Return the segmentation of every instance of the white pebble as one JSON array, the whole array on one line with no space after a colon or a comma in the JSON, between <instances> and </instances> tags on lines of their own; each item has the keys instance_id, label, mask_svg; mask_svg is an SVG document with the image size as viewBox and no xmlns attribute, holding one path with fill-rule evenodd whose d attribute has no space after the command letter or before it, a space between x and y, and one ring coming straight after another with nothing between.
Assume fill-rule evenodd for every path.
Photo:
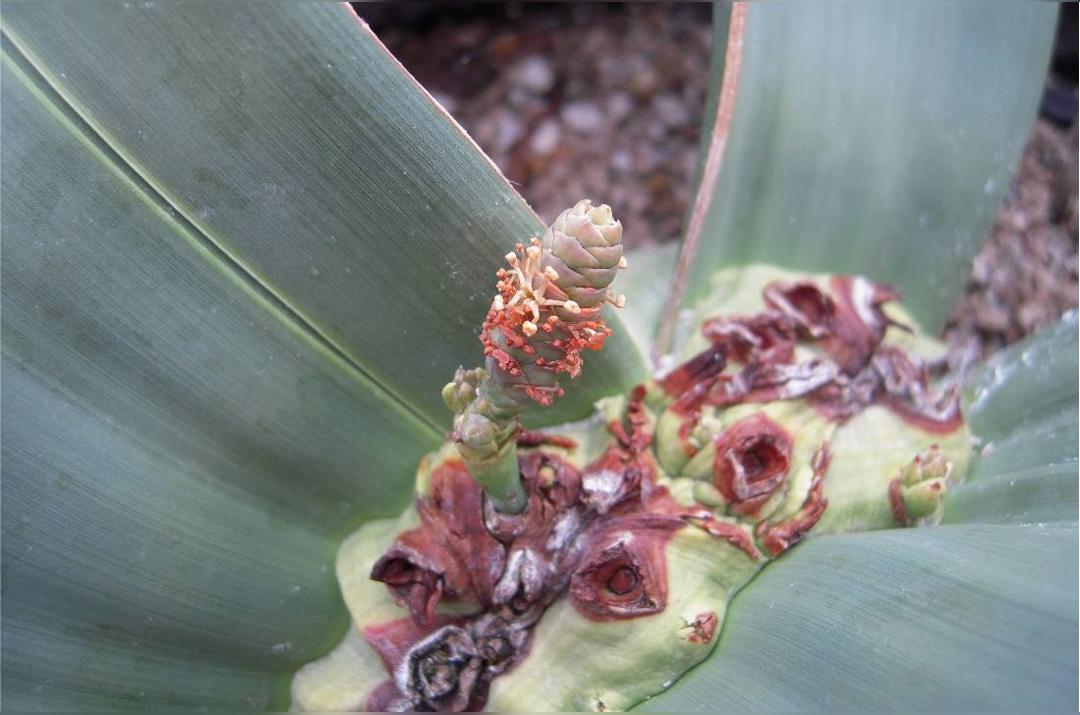
<instances>
[{"instance_id":1,"label":"white pebble","mask_svg":"<svg viewBox=\"0 0 1080 715\"><path fill-rule=\"evenodd\" d=\"M530 137L529 148L534 155L541 156L547 156L555 152L558 147L561 137L561 129L559 123L554 119L549 118L540 122Z\"/></svg>"},{"instance_id":2,"label":"white pebble","mask_svg":"<svg viewBox=\"0 0 1080 715\"><path fill-rule=\"evenodd\" d=\"M577 101L566 104L561 111L562 120L573 130L585 134L592 134L601 129L604 119L602 112L594 102L586 101Z\"/></svg>"}]
</instances>

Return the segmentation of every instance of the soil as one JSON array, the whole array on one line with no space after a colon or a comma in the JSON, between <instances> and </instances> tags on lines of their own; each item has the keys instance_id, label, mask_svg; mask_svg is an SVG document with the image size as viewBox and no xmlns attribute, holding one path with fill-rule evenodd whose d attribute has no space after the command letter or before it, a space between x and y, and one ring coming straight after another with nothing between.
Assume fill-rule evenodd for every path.
<instances>
[{"instance_id":1,"label":"soil","mask_svg":"<svg viewBox=\"0 0 1080 715\"><path fill-rule=\"evenodd\" d=\"M677 240L687 207L698 154L711 40L709 4L422 4L360 4L356 8L399 59L465 127L543 219L554 217L570 197L599 196L618 208L627 230L624 241L632 247ZM1077 240L1076 5L1064 4L1055 63L1047 80L1042 116L1036 121L1014 181L999 211L991 237L974 262L966 294L955 306L945 335L957 351L976 357L993 351L1053 322L1077 303Z\"/></svg>"},{"instance_id":2,"label":"soil","mask_svg":"<svg viewBox=\"0 0 1080 715\"><path fill-rule=\"evenodd\" d=\"M1040 117L1034 124L1017 173L998 213L990 238L974 260L966 293L954 307L945 333L954 349L983 356L1059 320L1062 313L1077 306L1078 288L1077 156L1078 152L1077 127L1061 128Z\"/></svg>"}]
</instances>

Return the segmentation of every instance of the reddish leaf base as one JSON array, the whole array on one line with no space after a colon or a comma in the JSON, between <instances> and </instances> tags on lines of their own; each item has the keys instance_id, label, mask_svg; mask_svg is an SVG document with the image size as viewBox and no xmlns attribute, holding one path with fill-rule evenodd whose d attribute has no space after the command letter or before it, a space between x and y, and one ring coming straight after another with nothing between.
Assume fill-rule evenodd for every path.
<instances>
[{"instance_id":1,"label":"reddish leaf base","mask_svg":"<svg viewBox=\"0 0 1080 715\"><path fill-rule=\"evenodd\" d=\"M814 456L813 465L814 474L808 494L800 510L790 517L778 523L760 522L755 533L768 553L774 557L780 554L802 539L821 518L828 504L828 500L823 495L823 479L831 458L827 444L822 446Z\"/></svg>"}]
</instances>

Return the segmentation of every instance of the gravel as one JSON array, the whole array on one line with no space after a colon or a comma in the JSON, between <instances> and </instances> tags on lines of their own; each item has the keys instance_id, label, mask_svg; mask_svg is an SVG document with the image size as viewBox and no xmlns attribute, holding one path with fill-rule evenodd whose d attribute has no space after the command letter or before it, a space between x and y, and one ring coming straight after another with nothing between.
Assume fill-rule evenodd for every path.
<instances>
[{"instance_id":1,"label":"gravel","mask_svg":"<svg viewBox=\"0 0 1080 715\"><path fill-rule=\"evenodd\" d=\"M451 12L445 5L425 13L414 8L412 15L372 14L374 7L358 6L390 49L463 125L543 218L550 220L574 198L591 195L617 207L627 230L625 241L632 246L675 240L679 235L698 154L698 139L704 104L711 37L709 5L653 5L505 6L502 11Z\"/></svg>"},{"instance_id":2,"label":"gravel","mask_svg":"<svg viewBox=\"0 0 1080 715\"><path fill-rule=\"evenodd\" d=\"M985 355L1057 321L1064 312L1077 306L1078 290L1077 156L1078 152L1077 128L1063 129L1039 118L1034 126L1013 183L998 212L990 239L975 259L966 294L953 309L946 335L954 349L977 355Z\"/></svg>"}]
</instances>

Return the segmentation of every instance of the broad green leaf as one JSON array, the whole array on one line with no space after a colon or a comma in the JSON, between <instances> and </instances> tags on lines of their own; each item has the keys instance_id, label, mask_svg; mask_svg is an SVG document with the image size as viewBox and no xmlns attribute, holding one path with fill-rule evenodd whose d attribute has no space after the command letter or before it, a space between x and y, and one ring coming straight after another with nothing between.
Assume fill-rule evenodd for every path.
<instances>
[{"instance_id":1,"label":"broad green leaf","mask_svg":"<svg viewBox=\"0 0 1080 715\"><path fill-rule=\"evenodd\" d=\"M244 708L281 703L289 672L321 651L345 622L331 567L337 540L363 518L392 512L404 505L420 454L438 444L438 434L327 347L221 257L123 166L5 47L3 71L3 474L3 694L5 707L60 709L150 706Z\"/></svg>"},{"instance_id":2,"label":"broad green leaf","mask_svg":"<svg viewBox=\"0 0 1080 715\"><path fill-rule=\"evenodd\" d=\"M4 7L3 282L3 705L26 709L284 707L290 674L338 639L346 621L331 566L338 539L363 519L395 512L406 502L419 456L436 445L450 413L439 403L439 389L459 362L478 362L476 329L486 307L495 267L510 242L538 231L541 225L465 135L437 108L344 6L280 4L39 3ZM591 400L640 376L641 359L615 318L616 337L607 352L594 356L583 387L547 420L580 413Z\"/></svg>"},{"instance_id":3,"label":"broad green leaf","mask_svg":"<svg viewBox=\"0 0 1080 715\"><path fill-rule=\"evenodd\" d=\"M973 376L969 417L973 432L979 443L966 483L948 496L946 522L1032 524L1062 521L1077 522L1078 476L1078 395L1077 382L1078 364L1077 315L1073 311L1055 328L995 356Z\"/></svg>"},{"instance_id":4,"label":"broad green leaf","mask_svg":"<svg viewBox=\"0 0 1080 715\"><path fill-rule=\"evenodd\" d=\"M733 600L715 655L641 709L658 711L793 710L1031 710L1072 708L1077 699L1077 529L1074 524L1043 526L964 525L828 536L808 540L767 568Z\"/></svg>"},{"instance_id":5,"label":"broad green leaf","mask_svg":"<svg viewBox=\"0 0 1080 715\"><path fill-rule=\"evenodd\" d=\"M847 3L747 3L733 119L714 188L701 203L704 219L695 254L689 262L683 303L690 306L707 291L711 274L716 268L765 261L802 271L854 272L897 285L905 292L905 303L928 330L937 331L962 289L972 258L986 237L1000 199L1008 184L1033 119L1052 42L1057 5L1038 3ZM728 12L717 12L714 63L723 63L728 39ZM707 113L704 146L708 146L716 125L719 88L714 85Z\"/></svg>"},{"instance_id":6,"label":"broad green leaf","mask_svg":"<svg viewBox=\"0 0 1080 715\"><path fill-rule=\"evenodd\" d=\"M4 32L41 75L139 176L191 226L284 304L349 361L442 430L451 418L439 392L457 366L481 363L478 329L493 296L494 274L513 243L539 234L544 226L477 147L385 49L346 4L281 2L227 3L201 1L180 3L28 3L4 6ZM559 422L583 416L594 399L623 389L644 374L643 362L616 317L608 316L615 334L604 352L588 356L588 368L566 398L534 418L539 422ZM567 196L567 206L584 197Z\"/></svg>"}]
</instances>

